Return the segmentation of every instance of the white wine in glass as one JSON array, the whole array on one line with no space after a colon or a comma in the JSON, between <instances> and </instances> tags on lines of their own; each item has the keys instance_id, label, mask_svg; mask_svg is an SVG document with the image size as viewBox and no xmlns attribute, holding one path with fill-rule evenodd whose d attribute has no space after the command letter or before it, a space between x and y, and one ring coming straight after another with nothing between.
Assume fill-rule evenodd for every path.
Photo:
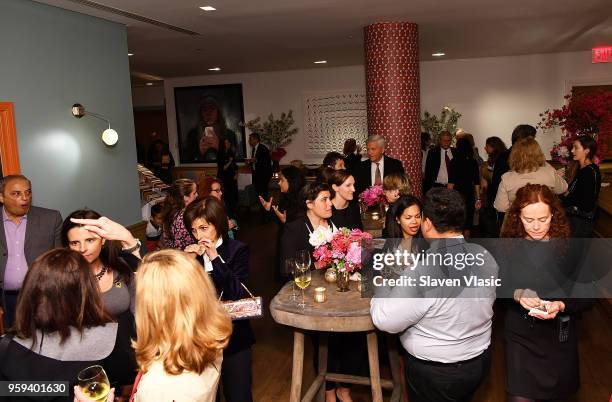
<instances>
[{"instance_id":1,"label":"white wine in glass","mask_svg":"<svg viewBox=\"0 0 612 402\"><path fill-rule=\"evenodd\" d=\"M304 289L310 285L311 281L311 273L310 269L309 264L307 265L298 267L295 271L295 275L294 279L295 283L302 291L302 303L297 305L300 307L305 308Z\"/></svg>"},{"instance_id":2,"label":"white wine in glass","mask_svg":"<svg viewBox=\"0 0 612 402\"><path fill-rule=\"evenodd\" d=\"M110 391L110 384L107 376L102 366L96 365L95 366L91 366L81 371L78 375L78 384L81 391L87 398L93 401L105 401Z\"/></svg>"}]
</instances>

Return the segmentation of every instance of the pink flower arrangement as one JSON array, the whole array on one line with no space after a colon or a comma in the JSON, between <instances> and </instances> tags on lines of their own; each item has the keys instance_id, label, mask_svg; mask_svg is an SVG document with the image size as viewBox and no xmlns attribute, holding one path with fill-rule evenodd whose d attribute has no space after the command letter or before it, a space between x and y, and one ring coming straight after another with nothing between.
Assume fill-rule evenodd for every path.
<instances>
[{"instance_id":1,"label":"pink flower arrangement","mask_svg":"<svg viewBox=\"0 0 612 402\"><path fill-rule=\"evenodd\" d=\"M555 143L551 151L551 157L556 161L566 165L571 159L571 150L573 143L579 136L588 135L596 139L598 146L599 155L608 155L608 138L612 133L612 92L597 91L593 93L576 94L566 95L567 104L558 109L548 110L540 114L541 120L536 126L544 131L559 127L563 132L560 143ZM599 159L596 155L594 163L599 163Z\"/></svg>"},{"instance_id":2,"label":"pink flower arrangement","mask_svg":"<svg viewBox=\"0 0 612 402\"><path fill-rule=\"evenodd\" d=\"M329 241L323 243L314 239L321 239L328 236L327 229L322 229L326 232L319 236L314 231L311 235L311 244L315 246L313 254L315 261L315 268L322 269L331 265L331 266L339 271L346 271L351 273L362 268L361 256L362 252L362 241L367 241L372 239L371 235L358 229L349 230L348 228L341 228L334 232Z\"/></svg>"},{"instance_id":3,"label":"pink flower arrangement","mask_svg":"<svg viewBox=\"0 0 612 402\"><path fill-rule=\"evenodd\" d=\"M369 207L382 203L386 203L386 199L385 199L383 187L380 185L376 185L370 187L365 190L359 195L359 199L360 203L364 204Z\"/></svg>"}]
</instances>

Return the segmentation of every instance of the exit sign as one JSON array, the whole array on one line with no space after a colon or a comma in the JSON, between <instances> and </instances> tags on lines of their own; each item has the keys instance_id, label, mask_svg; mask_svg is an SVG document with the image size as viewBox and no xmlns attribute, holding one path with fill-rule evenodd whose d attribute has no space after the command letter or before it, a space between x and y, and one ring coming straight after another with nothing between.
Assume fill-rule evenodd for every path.
<instances>
[{"instance_id":1,"label":"exit sign","mask_svg":"<svg viewBox=\"0 0 612 402\"><path fill-rule=\"evenodd\" d=\"M607 63L612 62L612 46L609 46L605 47L601 47L593 48L592 51L592 63Z\"/></svg>"}]
</instances>

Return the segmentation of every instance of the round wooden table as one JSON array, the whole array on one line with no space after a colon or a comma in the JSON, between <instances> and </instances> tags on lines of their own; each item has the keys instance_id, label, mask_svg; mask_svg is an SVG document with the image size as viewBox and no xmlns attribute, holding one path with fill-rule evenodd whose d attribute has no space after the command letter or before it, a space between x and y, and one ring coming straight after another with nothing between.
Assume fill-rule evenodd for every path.
<instances>
[{"instance_id":1,"label":"round wooden table","mask_svg":"<svg viewBox=\"0 0 612 402\"><path fill-rule=\"evenodd\" d=\"M335 283L326 283L323 271L314 271L312 275L312 283L305 291L306 304L304 308L297 305L301 298L301 290L296 287L296 301L292 297L293 282L287 283L272 300L270 307L271 315L277 323L293 327L294 333L293 363L290 402L311 401L317 396L319 401L324 401L325 380L355 384L370 385L372 390L372 401L383 402L381 386L393 390L391 401L400 401L401 395L399 360L394 338L388 342L389 358L391 368L392 380L381 380L380 375L378 349L376 332L370 314L370 298L361 298L361 293L357 289L357 282L350 282L350 292L337 292ZM327 372L327 332L366 332L370 377L364 377ZM317 376L302 399L301 395L304 357L304 330L317 331L324 333L320 336L318 368ZM314 302L314 291L315 287L326 287L327 301L323 303Z\"/></svg>"}]
</instances>

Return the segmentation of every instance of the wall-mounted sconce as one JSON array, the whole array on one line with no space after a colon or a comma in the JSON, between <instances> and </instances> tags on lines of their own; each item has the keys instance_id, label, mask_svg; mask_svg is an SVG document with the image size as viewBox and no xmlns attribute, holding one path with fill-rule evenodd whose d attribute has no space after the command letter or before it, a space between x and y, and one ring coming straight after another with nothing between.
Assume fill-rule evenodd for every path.
<instances>
[{"instance_id":1,"label":"wall-mounted sconce","mask_svg":"<svg viewBox=\"0 0 612 402\"><path fill-rule=\"evenodd\" d=\"M114 146L118 141L118 134L115 130L111 128L110 120L104 116L90 111L86 111L83 105L77 103L72 106L72 113L75 118L81 118L86 115L92 116L104 121L108 123L108 129L104 130L101 135L102 141L108 146Z\"/></svg>"}]
</instances>

